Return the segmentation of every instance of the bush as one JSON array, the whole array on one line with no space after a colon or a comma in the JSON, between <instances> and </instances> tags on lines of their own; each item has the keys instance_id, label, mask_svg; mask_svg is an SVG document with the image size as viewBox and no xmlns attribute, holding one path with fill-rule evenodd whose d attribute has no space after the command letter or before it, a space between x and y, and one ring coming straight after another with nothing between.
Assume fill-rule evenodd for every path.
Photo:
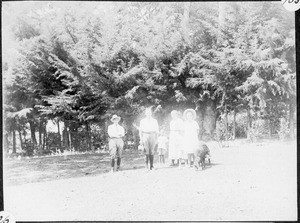
<instances>
[{"instance_id":1,"label":"bush","mask_svg":"<svg viewBox=\"0 0 300 223\"><path fill-rule=\"evenodd\" d=\"M256 141L260 140L267 137L265 136L268 135L269 135L269 125L267 120L262 119L252 120L252 125L249 133L250 137L250 140L255 142Z\"/></svg>"},{"instance_id":2,"label":"bush","mask_svg":"<svg viewBox=\"0 0 300 223\"><path fill-rule=\"evenodd\" d=\"M24 150L23 155L26 156L33 156L34 152L35 152L35 148L33 143L30 141L32 140L26 139L24 143L23 141L23 152Z\"/></svg>"},{"instance_id":3,"label":"bush","mask_svg":"<svg viewBox=\"0 0 300 223\"><path fill-rule=\"evenodd\" d=\"M280 125L278 133L280 140L283 140L288 138L289 136L289 123L285 120L287 119L281 118L280 123Z\"/></svg>"},{"instance_id":4,"label":"bush","mask_svg":"<svg viewBox=\"0 0 300 223\"><path fill-rule=\"evenodd\" d=\"M236 138L246 138L247 134L247 114L245 113L238 113L236 116ZM223 113L220 118L217 122L216 128L217 134L217 138L220 140L225 140L226 127L225 124L225 116ZM233 126L234 118L233 113L229 113L228 116L228 138L231 139L232 139L234 134L233 131Z\"/></svg>"}]
</instances>

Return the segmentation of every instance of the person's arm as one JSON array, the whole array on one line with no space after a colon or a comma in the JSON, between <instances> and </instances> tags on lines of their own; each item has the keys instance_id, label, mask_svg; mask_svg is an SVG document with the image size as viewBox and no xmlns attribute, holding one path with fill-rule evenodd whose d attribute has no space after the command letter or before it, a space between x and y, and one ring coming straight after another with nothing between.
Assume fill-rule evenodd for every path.
<instances>
[{"instance_id":1,"label":"person's arm","mask_svg":"<svg viewBox=\"0 0 300 223\"><path fill-rule=\"evenodd\" d=\"M118 137L124 137L125 133L125 129L121 126L120 129L120 133L119 131Z\"/></svg>"},{"instance_id":2,"label":"person's arm","mask_svg":"<svg viewBox=\"0 0 300 223\"><path fill-rule=\"evenodd\" d=\"M154 125L155 129L154 130L156 134L155 133L156 141L156 145L158 143L157 138L158 140L159 132L159 128L158 123L156 119L154 119L156 121L154 123L155 127Z\"/></svg>"},{"instance_id":3,"label":"person's arm","mask_svg":"<svg viewBox=\"0 0 300 223\"><path fill-rule=\"evenodd\" d=\"M113 136L112 130L110 125L109 127L108 125L108 129L107 132L110 138Z\"/></svg>"}]
</instances>

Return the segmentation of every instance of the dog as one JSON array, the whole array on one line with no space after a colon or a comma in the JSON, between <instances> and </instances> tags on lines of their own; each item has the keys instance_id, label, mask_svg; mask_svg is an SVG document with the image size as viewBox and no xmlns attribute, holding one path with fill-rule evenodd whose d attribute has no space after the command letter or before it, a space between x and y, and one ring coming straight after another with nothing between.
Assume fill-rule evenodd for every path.
<instances>
[{"instance_id":1,"label":"dog","mask_svg":"<svg viewBox=\"0 0 300 223\"><path fill-rule=\"evenodd\" d=\"M194 165L196 169L199 169L201 165L202 171L205 167L206 165L205 161L207 157L208 161L208 162L210 166L210 151L207 145L203 142L199 142L199 147L195 150L194 154L195 162L194 160Z\"/></svg>"}]
</instances>

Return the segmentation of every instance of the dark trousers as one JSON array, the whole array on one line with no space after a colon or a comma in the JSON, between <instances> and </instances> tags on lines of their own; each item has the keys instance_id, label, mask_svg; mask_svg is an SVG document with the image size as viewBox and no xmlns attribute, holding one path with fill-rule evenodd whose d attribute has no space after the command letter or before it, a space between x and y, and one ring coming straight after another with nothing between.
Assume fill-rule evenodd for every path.
<instances>
[{"instance_id":1,"label":"dark trousers","mask_svg":"<svg viewBox=\"0 0 300 223\"><path fill-rule=\"evenodd\" d=\"M119 156L117 159L117 168L119 168L121 163L121 159ZM115 165L115 159L112 159L111 162L111 167L114 167Z\"/></svg>"},{"instance_id":2,"label":"dark trousers","mask_svg":"<svg viewBox=\"0 0 300 223\"><path fill-rule=\"evenodd\" d=\"M146 163L146 167L148 168L148 163L150 160L150 171L153 167L154 155L146 155L145 159Z\"/></svg>"}]
</instances>

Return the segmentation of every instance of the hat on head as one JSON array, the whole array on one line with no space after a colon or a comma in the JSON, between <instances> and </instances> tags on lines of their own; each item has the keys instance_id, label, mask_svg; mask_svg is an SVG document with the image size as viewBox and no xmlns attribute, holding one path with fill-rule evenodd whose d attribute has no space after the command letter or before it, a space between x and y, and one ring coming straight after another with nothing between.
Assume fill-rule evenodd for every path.
<instances>
[{"instance_id":1,"label":"hat on head","mask_svg":"<svg viewBox=\"0 0 300 223\"><path fill-rule=\"evenodd\" d=\"M184 119L186 120L188 118L186 117L188 113L191 113L193 116L193 120L197 119L196 118L196 111L193 109L186 109L183 114Z\"/></svg>"},{"instance_id":2,"label":"hat on head","mask_svg":"<svg viewBox=\"0 0 300 223\"><path fill-rule=\"evenodd\" d=\"M114 114L110 120L113 122L115 120L120 121L121 117L120 117L115 114Z\"/></svg>"}]
</instances>

